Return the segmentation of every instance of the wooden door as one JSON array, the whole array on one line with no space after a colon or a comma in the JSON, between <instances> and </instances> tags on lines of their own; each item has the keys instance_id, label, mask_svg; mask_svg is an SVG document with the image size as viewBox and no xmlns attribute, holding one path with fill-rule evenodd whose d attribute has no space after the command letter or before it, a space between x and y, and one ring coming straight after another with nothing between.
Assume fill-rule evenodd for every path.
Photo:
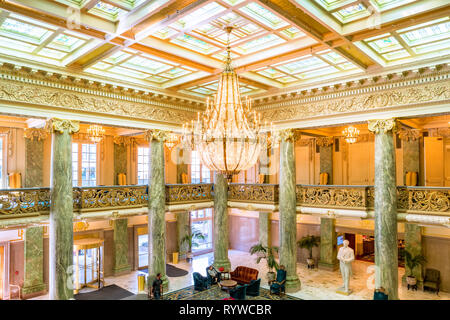
<instances>
[{"instance_id":1,"label":"wooden door","mask_svg":"<svg viewBox=\"0 0 450 320\"><path fill-rule=\"evenodd\" d=\"M296 172L296 184L312 184L311 180L310 159L310 146L295 146Z\"/></svg>"},{"instance_id":2,"label":"wooden door","mask_svg":"<svg viewBox=\"0 0 450 320\"><path fill-rule=\"evenodd\" d=\"M444 143L443 138L439 137L425 137L424 140L425 164L424 163L425 171L425 186L444 186Z\"/></svg>"},{"instance_id":3,"label":"wooden door","mask_svg":"<svg viewBox=\"0 0 450 320\"><path fill-rule=\"evenodd\" d=\"M369 172L370 168L369 164L370 160L369 147L369 142L357 142L359 143L349 144L348 147L348 179L349 185L369 185Z\"/></svg>"},{"instance_id":4,"label":"wooden door","mask_svg":"<svg viewBox=\"0 0 450 320\"><path fill-rule=\"evenodd\" d=\"M445 179L444 184L446 187L450 187L450 139L448 139L445 141L444 160L445 166L444 164L445 170Z\"/></svg>"}]
</instances>

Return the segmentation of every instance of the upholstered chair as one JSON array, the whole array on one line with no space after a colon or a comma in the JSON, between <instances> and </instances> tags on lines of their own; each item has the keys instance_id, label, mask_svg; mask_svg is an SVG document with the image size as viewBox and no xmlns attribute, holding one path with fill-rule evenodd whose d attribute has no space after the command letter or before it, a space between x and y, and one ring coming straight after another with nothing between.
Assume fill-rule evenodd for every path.
<instances>
[{"instance_id":1,"label":"upholstered chair","mask_svg":"<svg viewBox=\"0 0 450 320\"><path fill-rule=\"evenodd\" d=\"M202 291L208 289L209 287L208 279L207 278L202 276L200 273L196 272L194 272L193 275L194 285L194 289L200 291Z\"/></svg>"}]
</instances>

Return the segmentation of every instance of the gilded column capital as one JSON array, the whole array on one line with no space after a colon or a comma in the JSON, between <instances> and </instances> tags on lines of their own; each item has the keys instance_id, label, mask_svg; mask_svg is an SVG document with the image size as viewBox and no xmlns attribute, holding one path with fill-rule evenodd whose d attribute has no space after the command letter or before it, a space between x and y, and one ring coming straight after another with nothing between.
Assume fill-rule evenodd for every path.
<instances>
[{"instance_id":1,"label":"gilded column capital","mask_svg":"<svg viewBox=\"0 0 450 320\"><path fill-rule=\"evenodd\" d=\"M125 136L114 136L113 140L114 144L121 145L130 145L135 139L133 137Z\"/></svg>"},{"instance_id":2,"label":"gilded column capital","mask_svg":"<svg viewBox=\"0 0 450 320\"><path fill-rule=\"evenodd\" d=\"M145 133L145 139L149 142L151 142L153 140L164 142L165 141L169 138L169 131L167 131L156 129L150 129L152 130L147 130Z\"/></svg>"},{"instance_id":3,"label":"gilded column capital","mask_svg":"<svg viewBox=\"0 0 450 320\"><path fill-rule=\"evenodd\" d=\"M407 141L414 141L418 140L421 136L421 130L417 129L407 129L403 128L398 131L399 138L402 140Z\"/></svg>"},{"instance_id":4,"label":"gilded column capital","mask_svg":"<svg viewBox=\"0 0 450 320\"><path fill-rule=\"evenodd\" d=\"M281 141L296 142L294 141L300 138L300 133L295 129L285 129L283 130L278 131L277 136L278 136L278 140Z\"/></svg>"},{"instance_id":5,"label":"gilded column capital","mask_svg":"<svg viewBox=\"0 0 450 320\"><path fill-rule=\"evenodd\" d=\"M316 144L321 147L327 147L333 145L333 137L329 136L325 137L320 137L316 138Z\"/></svg>"},{"instance_id":6,"label":"gilded column capital","mask_svg":"<svg viewBox=\"0 0 450 320\"><path fill-rule=\"evenodd\" d=\"M380 120L368 120L368 127L369 131L375 134L384 133L388 133L386 132L392 131L393 133L397 131L397 123L396 119L382 119Z\"/></svg>"},{"instance_id":7,"label":"gilded column capital","mask_svg":"<svg viewBox=\"0 0 450 320\"><path fill-rule=\"evenodd\" d=\"M47 123L47 128L48 128L50 132L57 132L62 134L66 129L70 135L78 132L80 128L79 127L80 122L77 120L70 120L55 118L51 118Z\"/></svg>"},{"instance_id":8,"label":"gilded column capital","mask_svg":"<svg viewBox=\"0 0 450 320\"><path fill-rule=\"evenodd\" d=\"M24 137L33 141L33 140L37 139L38 141L43 140L44 140L48 137L49 133L49 131L43 128L25 128L24 133Z\"/></svg>"}]
</instances>

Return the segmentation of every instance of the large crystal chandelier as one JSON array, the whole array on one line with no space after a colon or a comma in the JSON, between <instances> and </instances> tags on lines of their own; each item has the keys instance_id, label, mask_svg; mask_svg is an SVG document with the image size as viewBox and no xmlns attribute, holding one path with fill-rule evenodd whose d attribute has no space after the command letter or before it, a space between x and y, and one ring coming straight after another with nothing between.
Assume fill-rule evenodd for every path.
<instances>
[{"instance_id":1,"label":"large crystal chandelier","mask_svg":"<svg viewBox=\"0 0 450 320\"><path fill-rule=\"evenodd\" d=\"M251 100L246 97L244 106L241 100L237 75L232 66L231 61L229 36L233 28L227 27L228 38L227 49L227 56L224 69L220 76L217 92L211 101L208 96L206 110L203 114L199 113L196 121L193 120L183 125L183 140L190 148L198 151L202 164L212 170L223 173L230 180L232 175L252 167L256 162L260 153L265 137L261 129L260 115L251 110Z\"/></svg>"}]
</instances>

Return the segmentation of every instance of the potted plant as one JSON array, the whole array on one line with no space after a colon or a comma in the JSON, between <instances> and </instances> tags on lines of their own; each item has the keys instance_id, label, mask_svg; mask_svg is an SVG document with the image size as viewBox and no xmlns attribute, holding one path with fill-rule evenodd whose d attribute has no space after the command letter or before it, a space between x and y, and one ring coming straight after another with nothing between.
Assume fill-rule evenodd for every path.
<instances>
[{"instance_id":1,"label":"potted plant","mask_svg":"<svg viewBox=\"0 0 450 320\"><path fill-rule=\"evenodd\" d=\"M180 244L181 246L187 243L187 247L188 251L186 254L186 260L191 263L193 256L192 251L192 247L198 247L199 245L198 243L193 240L206 240L205 235L201 232L197 230L193 230L193 231L188 233L181 239Z\"/></svg>"},{"instance_id":2,"label":"potted plant","mask_svg":"<svg viewBox=\"0 0 450 320\"><path fill-rule=\"evenodd\" d=\"M275 274L274 269L277 270L278 268L278 264L275 258L275 253L278 253L278 247L268 247L264 246L261 244L256 244L250 248L250 252L253 256L253 254L257 254L258 256L256 260L256 263L260 264L261 260L266 260L267 266L268 268L267 279L269 282L274 280L275 278Z\"/></svg>"},{"instance_id":3,"label":"potted plant","mask_svg":"<svg viewBox=\"0 0 450 320\"><path fill-rule=\"evenodd\" d=\"M407 274L406 281L409 286L415 286L417 282L416 278L413 274L413 270L418 266L423 266L426 262L426 258L421 254L420 253L414 256L413 255L410 251L406 250L404 251L405 263L407 267Z\"/></svg>"},{"instance_id":4,"label":"potted plant","mask_svg":"<svg viewBox=\"0 0 450 320\"><path fill-rule=\"evenodd\" d=\"M307 263L308 267L312 267L316 264L313 258L312 253L313 248L318 246L320 242L320 236L309 235L301 238L297 243L298 247L309 250L309 255L307 259Z\"/></svg>"}]
</instances>

